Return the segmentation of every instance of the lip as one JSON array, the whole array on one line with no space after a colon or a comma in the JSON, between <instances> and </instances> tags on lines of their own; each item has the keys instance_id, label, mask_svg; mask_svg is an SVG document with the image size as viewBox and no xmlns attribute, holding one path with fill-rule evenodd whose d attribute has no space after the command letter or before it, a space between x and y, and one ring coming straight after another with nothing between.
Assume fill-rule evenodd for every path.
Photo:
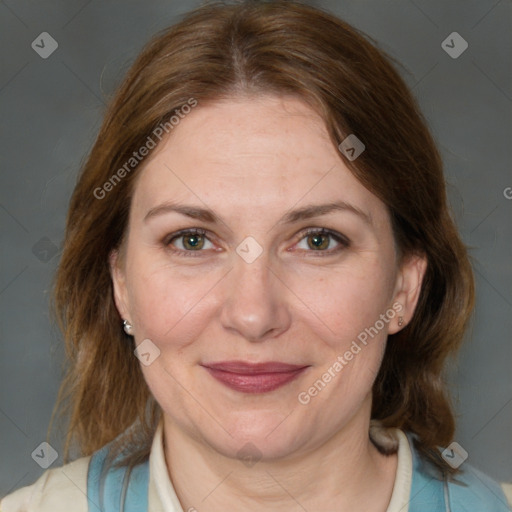
<instances>
[{"instance_id":1,"label":"lip","mask_svg":"<svg viewBox=\"0 0 512 512\"><path fill-rule=\"evenodd\" d=\"M245 393L263 393L275 390L293 381L309 367L308 365L297 365L280 362L273 362L251 363L243 361L226 361L222 362L202 364L212 377L228 387L234 390Z\"/></svg>"}]
</instances>

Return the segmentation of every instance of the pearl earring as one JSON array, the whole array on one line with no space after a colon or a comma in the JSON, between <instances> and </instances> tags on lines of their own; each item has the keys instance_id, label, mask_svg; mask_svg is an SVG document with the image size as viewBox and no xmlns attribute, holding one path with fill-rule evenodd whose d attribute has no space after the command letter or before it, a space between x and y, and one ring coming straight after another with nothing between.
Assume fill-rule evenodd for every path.
<instances>
[{"instance_id":1,"label":"pearl earring","mask_svg":"<svg viewBox=\"0 0 512 512\"><path fill-rule=\"evenodd\" d=\"M123 328L126 334L131 336L132 334L133 336L133 326L126 320L124 320L123 323Z\"/></svg>"},{"instance_id":2,"label":"pearl earring","mask_svg":"<svg viewBox=\"0 0 512 512\"><path fill-rule=\"evenodd\" d=\"M403 318L401 315L398 319L398 326L401 327L403 326Z\"/></svg>"}]
</instances>

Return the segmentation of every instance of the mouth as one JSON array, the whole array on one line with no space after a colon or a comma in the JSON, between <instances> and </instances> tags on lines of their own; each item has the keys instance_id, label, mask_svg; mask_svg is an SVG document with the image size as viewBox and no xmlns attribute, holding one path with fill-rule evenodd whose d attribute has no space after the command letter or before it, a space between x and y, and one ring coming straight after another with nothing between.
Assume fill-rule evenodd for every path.
<instances>
[{"instance_id":1,"label":"mouth","mask_svg":"<svg viewBox=\"0 0 512 512\"><path fill-rule=\"evenodd\" d=\"M273 391L293 381L310 367L307 365L295 365L279 362L250 363L243 361L225 361L225 362L201 364L201 366L207 370L211 376L221 383L233 390L245 393L264 393Z\"/></svg>"}]
</instances>

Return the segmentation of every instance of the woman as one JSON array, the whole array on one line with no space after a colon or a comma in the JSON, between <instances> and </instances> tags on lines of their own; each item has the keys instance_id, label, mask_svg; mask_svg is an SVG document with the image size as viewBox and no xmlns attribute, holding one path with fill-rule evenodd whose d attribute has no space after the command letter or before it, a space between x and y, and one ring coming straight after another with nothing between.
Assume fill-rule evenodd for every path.
<instances>
[{"instance_id":1,"label":"woman","mask_svg":"<svg viewBox=\"0 0 512 512\"><path fill-rule=\"evenodd\" d=\"M1 502L2 512L27 510L272 511L380 511L509 510L505 493L498 484L469 465L453 439L455 422L442 380L444 361L459 348L474 301L472 269L448 211L440 157L414 100L386 56L349 25L314 8L291 2L249 3L203 6L153 40L137 59L115 97L75 189L69 209L65 246L55 285L55 302L67 343L70 367L60 395L71 411L67 448L75 442L83 457L61 468L49 470L32 486L16 491Z\"/></svg>"}]
</instances>

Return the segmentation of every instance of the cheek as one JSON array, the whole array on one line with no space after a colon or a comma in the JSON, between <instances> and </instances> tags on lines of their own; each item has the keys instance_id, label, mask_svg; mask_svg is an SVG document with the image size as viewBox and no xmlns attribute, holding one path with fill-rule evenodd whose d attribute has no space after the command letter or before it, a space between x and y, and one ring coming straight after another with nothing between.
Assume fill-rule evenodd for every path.
<instances>
[{"instance_id":1,"label":"cheek","mask_svg":"<svg viewBox=\"0 0 512 512\"><path fill-rule=\"evenodd\" d=\"M315 330L333 350L341 350L362 332L374 325L381 315L389 308L393 290L393 277L388 269L377 258L364 260L357 263L341 265L336 268L305 268L290 280L291 287L305 307L304 311L308 318L315 318ZM382 329L385 335L386 329Z\"/></svg>"},{"instance_id":2,"label":"cheek","mask_svg":"<svg viewBox=\"0 0 512 512\"><path fill-rule=\"evenodd\" d=\"M388 324L380 317L388 312L387 322L393 317L389 313L389 302L392 296L392 280L387 269L376 261L360 267L356 265L341 267L322 276L303 275L295 280L297 294L315 314L305 311L303 318L316 318L313 323L309 320L309 329L315 336L316 366L299 391L297 397L299 404L311 406L317 413L316 423L338 429L340 422L353 415L367 398L380 367L386 344Z\"/></svg>"},{"instance_id":3,"label":"cheek","mask_svg":"<svg viewBox=\"0 0 512 512\"><path fill-rule=\"evenodd\" d=\"M169 344L176 349L186 345L198 337L202 329L211 306L209 292L218 280L217 276L212 273L203 272L198 267L195 271L184 273L175 268L168 266L156 266L146 265L143 269L132 273L133 278L130 284L130 299L137 328L137 339L149 338L162 349Z\"/></svg>"}]
</instances>

